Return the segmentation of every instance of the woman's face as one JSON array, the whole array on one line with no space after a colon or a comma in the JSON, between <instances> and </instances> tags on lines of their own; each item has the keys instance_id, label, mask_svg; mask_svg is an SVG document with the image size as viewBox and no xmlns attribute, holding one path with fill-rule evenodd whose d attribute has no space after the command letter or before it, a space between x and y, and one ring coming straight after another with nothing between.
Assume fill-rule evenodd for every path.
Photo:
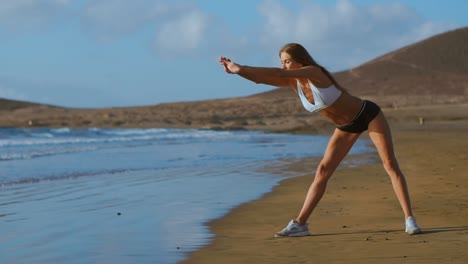
<instances>
[{"instance_id":1,"label":"woman's face","mask_svg":"<svg viewBox=\"0 0 468 264\"><path fill-rule=\"evenodd\" d=\"M282 66L283 69L287 70L291 69L295 69L303 67L303 65L295 61L289 54L285 52L281 52L280 57L281 62Z\"/></svg>"}]
</instances>

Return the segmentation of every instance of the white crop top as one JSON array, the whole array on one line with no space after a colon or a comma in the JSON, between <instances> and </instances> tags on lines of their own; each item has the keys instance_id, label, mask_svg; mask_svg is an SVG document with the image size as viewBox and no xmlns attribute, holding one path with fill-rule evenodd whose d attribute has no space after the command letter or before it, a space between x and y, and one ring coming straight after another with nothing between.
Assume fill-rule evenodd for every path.
<instances>
[{"instance_id":1,"label":"white crop top","mask_svg":"<svg viewBox=\"0 0 468 264\"><path fill-rule=\"evenodd\" d=\"M297 91L303 105L306 110L310 112L314 112L319 111L326 108L332 104L338 99L342 92L342 91L337 88L334 84L326 88L317 88L308 80L309 85L311 89L314 98L315 104L310 103L310 102L305 95L302 90L299 81L297 81Z\"/></svg>"}]
</instances>

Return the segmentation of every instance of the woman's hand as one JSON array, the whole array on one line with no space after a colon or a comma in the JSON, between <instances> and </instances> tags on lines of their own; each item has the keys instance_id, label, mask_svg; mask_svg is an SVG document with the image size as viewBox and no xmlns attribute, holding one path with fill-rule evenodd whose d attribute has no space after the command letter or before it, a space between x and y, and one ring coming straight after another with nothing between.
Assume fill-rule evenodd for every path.
<instances>
[{"instance_id":1,"label":"woman's hand","mask_svg":"<svg viewBox=\"0 0 468 264\"><path fill-rule=\"evenodd\" d=\"M233 74L237 74L240 70L240 65L237 64L233 62L229 59L225 57L220 57L219 61L222 66L223 64L224 70L228 73Z\"/></svg>"}]
</instances>

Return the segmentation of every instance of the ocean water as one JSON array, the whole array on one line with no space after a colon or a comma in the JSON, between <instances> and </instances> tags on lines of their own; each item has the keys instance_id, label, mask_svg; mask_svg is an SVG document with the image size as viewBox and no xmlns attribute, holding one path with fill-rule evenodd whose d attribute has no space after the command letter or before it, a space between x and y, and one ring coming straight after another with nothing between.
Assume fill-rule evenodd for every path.
<instances>
[{"instance_id":1,"label":"ocean water","mask_svg":"<svg viewBox=\"0 0 468 264\"><path fill-rule=\"evenodd\" d=\"M227 131L160 129L17 129L2 128L0 132L0 263L176 263L184 258L186 254L208 243L212 237L206 225L210 220L221 217L234 207L260 197L285 178L295 176L291 174L273 174L259 169L265 166L279 164L285 160L322 155L329 136L279 134L251 131ZM366 140L359 140L350 153L363 153L369 151Z\"/></svg>"}]
</instances>

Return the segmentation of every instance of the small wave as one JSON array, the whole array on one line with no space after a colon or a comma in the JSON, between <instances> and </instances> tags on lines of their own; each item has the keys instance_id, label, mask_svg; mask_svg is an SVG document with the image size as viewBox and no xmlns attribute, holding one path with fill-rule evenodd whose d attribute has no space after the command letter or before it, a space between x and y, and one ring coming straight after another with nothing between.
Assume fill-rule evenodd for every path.
<instances>
[{"instance_id":1,"label":"small wave","mask_svg":"<svg viewBox=\"0 0 468 264\"><path fill-rule=\"evenodd\" d=\"M50 145L69 144L92 143L94 143L102 140L90 138L68 138L58 139L54 138L48 139L41 139L38 138L34 139L20 139L4 140L0 140L0 146L20 146L43 145Z\"/></svg>"},{"instance_id":2,"label":"small wave","mask_svg":"<svg viewBox=\"0 0 468 264\"><path fill-rule=\"evenodd\" d=\"M54 145L77 144L89 144L104 143L121 142L142 141L146 140L157 139L157 137L151 136L141 136L139 137L114 137L104 138L106 137L98 138L67 138L35 139L24 139L20 140L16 139L10 140L0 140L0 146L6 147L13 146L23 146L46 145Z\"/></svg>"},{"instance_id":3,"label":"small wave","mask_svg":"<svg viewBox=\"0 0 468 264\"><path fill-rule=\"evenodd\" d=\"M69 128L60 128L56 129L52 129L50 130L54 133L62 134L66 133L70 133L71 131L71 129Z\"/></svg>"},{"instance_id":4,"label":"small wave","mask_svg":"<svg viewBox=\"0 0 468 264\"><path fill-rule=\"evenodd\" d=\"M34 136L36 136L42 138L54 138L54 134L50 133L39 133Z\"/></svg>"},{"instance_id":5,"label":"small wave","mask_svg":"<svg viewBox=\"0 0 468 264\"><path fill-rule=\"evenodd\" d=\"M115 169L113 170L108 170L88 172L79 172L70 174L56 175L52 175L41 177L33 178L11 179L7 181L0 182L0 186L8 186L20 184L26 184L51 181L60 180L74 179L82 177L97 176L107 174L116 174L135 171L131 169Z\"/></svg>"},{"instance_id":6,"label":"small wave","mask_svg":"<svg viewBox=\"0 0 468 264\"><path fill-rule=\"evenodd\" d=\"M83 177L92 177L104 175L114 175L126 173L131 173L145 171L150 171L155 170L160 171L168 168L138 168L136 169L113 169L93 171L88 171L71 173L59 175L50 175L39 177L32 177L15 179L13 178L8 179L0 180L0 187L10 186L14 185L25 184L30 184L34 183L54 181L61 180L71 180ZM166 178L157 178L160 180L166 180L172 177L168 177Z\"/></svg>"},{"instance_id":7,"label":"small wave","mask_svg":"<svg viewBox=\"0 0 468 264\"><path fill-rule=\"evenodd\" d=\"M162 134L167 133L171 130L167 129L162 129L158 128L156 129L118 129L106 130L102 130L103 133L109 135L129 136L134 135L139 135L158 134Z\"/></svg>"},{"instance_id":8,"label":"small wave","mask_svg":"<svg viewBox=\"0 0 468 264\"><path fill-rule=\"evenodd\" d=\"M68 149L52 149L40 151L30 151L23 153L4 153L0 154L0 161L14 160L25 159L29 159L47 156L74 153L78 152L91 151L97 149L97 147L93 147L89 146L89 147L76 148Z\"/></svg>"},{"instance_id":9,"label":"small wave","mask_svg":"<svg viewBox=\"0 0 468 264\"><path fill-rule=\"evenodd\" d=\"M198 130L157 129L98 129L76 130L64 128L58 129L50 129L22 130L21 133L17 131L13 131L9 133L10 136L0 140L0 146L6 147L11 146L55 145L66 144L88 144L105 143L155 140L159 143L164 143L164 140L179 140L181 141L195 139L220 140L236 137L242 138L242 135L226 131Z\"/></svg>"}]
</instances>

